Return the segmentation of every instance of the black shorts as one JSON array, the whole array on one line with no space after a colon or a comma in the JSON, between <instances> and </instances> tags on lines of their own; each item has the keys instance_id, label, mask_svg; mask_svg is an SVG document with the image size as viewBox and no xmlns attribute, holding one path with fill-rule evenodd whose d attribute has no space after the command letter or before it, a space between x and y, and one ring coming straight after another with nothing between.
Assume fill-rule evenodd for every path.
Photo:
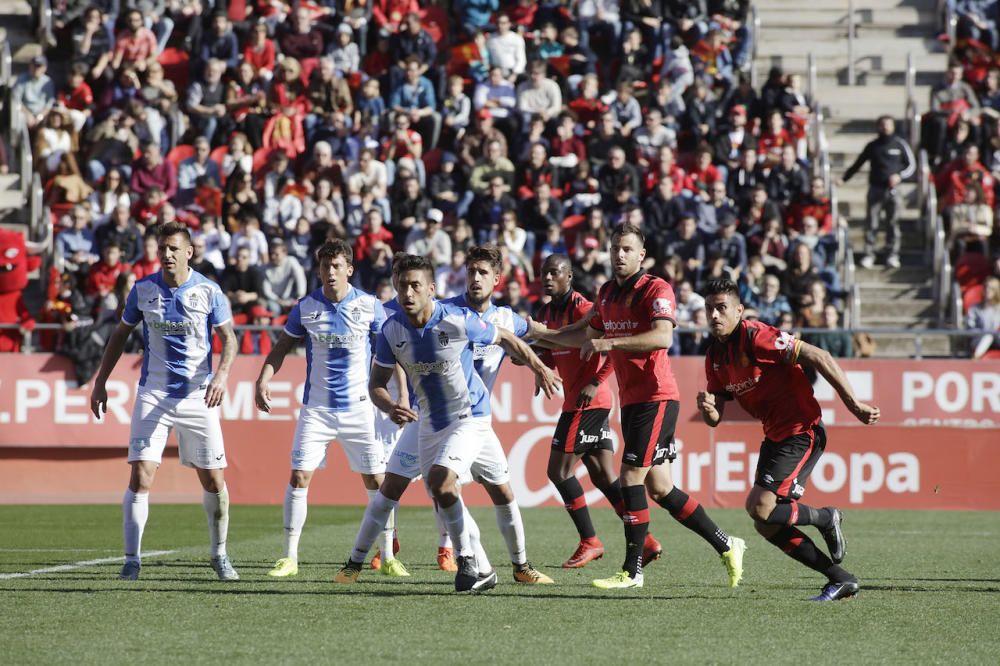
<instances>
[{"instance_id":1,"label":"black shorts","mask_svg":"<svg viewBox=\"0 0 1000 666\"><path fill-rule=\"evenodd\" d=\"M590 409L570 412L563 412L560 417L552 441L552 448L566 453L579 454L604 449L613 451L609 421L610 409Z\"/></svg>"},{"instance_id":2,"label":"black shorts","mask_svg":"<svg viewBox=\"0 0 1000 666\"><path fill-rule=\"evenodd\" d=\"M775 493L780 501L788 502L798 500L803 495L808 478L824 450L826 443L826 433L822 423L818 423L808 432L792 436L778 442L768 439L763 440L755 476L755 484Z\"/></svg>"},{"instance_id":3,"label":"black shorts","mask_svg":"<svg viewBox=\"0 0 1000 666\"><path fill-rule=\"evenodd\" d=\"M673 400L644 403L640 403L623 406L621 410L621 419L624 442L623 464L627 464L637 467L648 467L675 460L674 435L679 412L679 402Z\"/></svg>"}]
</instances>

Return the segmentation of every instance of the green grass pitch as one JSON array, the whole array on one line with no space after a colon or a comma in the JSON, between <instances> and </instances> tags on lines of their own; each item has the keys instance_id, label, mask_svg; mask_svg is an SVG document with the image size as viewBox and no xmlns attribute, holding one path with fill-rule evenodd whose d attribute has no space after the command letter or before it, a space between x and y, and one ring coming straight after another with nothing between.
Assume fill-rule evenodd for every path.
<instances>
[{"instance_id":1,"label":"green grass pitch","mask_svg":"<svg viewBox=\"0 0 1000 666\"><path fill-rule=\"evenodd\" d=\"M709 547L658 509L653 512L652 532L665 544L665 557L647 567L644 589L608 593L590 587L591 578L609 576L620 564L623 549L621 525L606 506L591 512L609 553L583 570L558 569L575 545L575 533L564 511L554 508L524 510L530 559L557 580L556 586L532 587L515 584L491 509L473 509L501 581L496 590L477 597L455 595L452 576L435 568L436 535L428 508L404 508L400 517L401 558L413 575L410 579L387 579L367 569L356 586L336 586L330 581L349 550L362 511L356 507L311 507L300 550L300 575L279 581L264 576L282 547L281 507L234 506L228 548L243 581L220 584L207 565L207 532L201 507L155 505L155 492L143 550L176 552L146 560L139 583L117 582L118 561L0 580L0 662L7 664L182 664L432 663L436 664L785 663L1000 663L1000 520L995 513L848 511L844 527L850 542L845 565L861 578L864 590L855 601L814 605L804 600L819 591L822 581L763 541L740 510L711 511L723 528L748 540L744 582L737 591L726 588L724 568ZM120 553L120 509L115 506L0 506L0 575L117 557Z\"/></svg>"}]
</instances>

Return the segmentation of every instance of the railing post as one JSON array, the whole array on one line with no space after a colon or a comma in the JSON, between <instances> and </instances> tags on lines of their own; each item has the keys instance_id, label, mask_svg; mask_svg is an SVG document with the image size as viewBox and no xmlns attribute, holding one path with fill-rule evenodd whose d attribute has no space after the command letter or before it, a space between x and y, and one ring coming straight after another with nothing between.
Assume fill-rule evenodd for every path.
<instances>
[{"instance_id":1,"label":"railing post","mask_svg":"<svg viewBox=\"0 0 1000 666\"><path fill-rule=\"evenodd\" d=\"M751 87L755 89L759 89L758 58L758 46L760 41L761 21L755 5L750 7L751 14L752 36L751 63L750 71Z\"/></svg>"},{"instance_id":2,"label":"railing post","mask_svg":"<svg viewBox=\"0 0 1000 666\"><path fill-rule=\"evenodd\" d=\"M848 7L848 85L853 87L856 83L855 60L854 55L855 47L854 43L855 35L855 9L854 0L849 0Z\"/></svg>"},{"instance_id":3,"label":"railing post","mask_svg":"<svg viewBox=\"0 0 1000 666\"><path fill-rule=\"evenodd\" d=\"M808 54L807 63L807 93L809 97L814 99L817 93L817 68L814 54L811 50Z\"/></svg>"}]
</instances>

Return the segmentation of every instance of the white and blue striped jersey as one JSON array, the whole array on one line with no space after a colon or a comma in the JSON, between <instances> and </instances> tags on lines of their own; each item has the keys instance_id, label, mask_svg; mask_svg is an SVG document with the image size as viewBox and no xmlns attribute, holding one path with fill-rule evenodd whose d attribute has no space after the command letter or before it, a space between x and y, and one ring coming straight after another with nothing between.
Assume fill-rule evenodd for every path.
<instances>
[{"instance_id":1,"label":"white and blue striped jersey","mask_svg":"<svg viewBox=\"0 0 1000 666\"><path fill-rule=\"evenodd\" d=\"M465 293L458 295L442 302L462 308L468 308L477 316L499 328L505 329L512 332L518 337L522 337L527 333L528 327L526 320L507 306L496 306L491 302L488 310L484 314L469 308ZM487 391L491 393L506 353L502 347L496 344L476 345L473 350L474 368L485 384Z\"/></svg>"},{"instance_id":2,"label":"white and blue striped jersey","mask_svg":"<svg viewBox=\"0 0 1000 666\"><path fill-rule=\"evenodd\" d=\"M160 270L138 281L128 294L122 316L122 322L130 326L143 323L144 352L139 385L146 390L161 392L172 398L184 398L206 389L212 377L212 342L213 328L231 321L232 317L229 302L217 284L192 270L187 280L177 288L167 287Z\"/></svg>"},{"instance_id":3,"label":"white and blue striped jersey","mask_svg":"<svg viewBox=\"0 0 1000 666\"><path fill-rule=\"evenodd\" d=\"M403 313L397 313L387 320L377 340L375 363L390 369L398 361L403 368L416 395L422 419L428 419L433 430L437 432L457 421L472 416L486 416L490 414L489 393L473 366L473 345L489 345L497 342L498 332L494 326L468 310L435 301L433 314L425 327L419 330L413 327Z\"/></svg>"},{"instance_id":4,"label":"white and blue striped jersey","mask_svg":"<svg viewBox=\"0 0 1000 666\"><path fill-rule=\"evenodd\" d=\"M319 288L302 298L290 311L284 332L293 337L306 339L307 378L303 398L303 405L324 407L337 411L346 410L368 399L368 383L371 365L372 336L378 333L385 321L385 314L382 304L373 296L352 287L339 303L330 302Z\"/></svg>"}]
</instances>

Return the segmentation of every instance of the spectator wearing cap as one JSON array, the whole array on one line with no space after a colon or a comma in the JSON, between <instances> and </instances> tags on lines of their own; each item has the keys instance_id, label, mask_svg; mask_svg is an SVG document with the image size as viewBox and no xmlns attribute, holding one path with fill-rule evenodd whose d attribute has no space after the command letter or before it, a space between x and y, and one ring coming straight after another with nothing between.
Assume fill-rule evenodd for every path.
<instances>
[{"instance_id":1,"label":"spectator wearing cap","mask_svg":"<svg viewBox=\"0 0 1000 666\"><path fill-rule=\"evenodd\" d=\"M117 34L114 55L111 64L112 69L119 71L123 65L131 65L136 71L144 72L149 64L155 60L158 52L158 42L153 32L145 27L142 12L134 9L127 12L125 20L125 28Z\"/></svg>"},{"instance_id":2,"label":"spectator wearing cap","mask_svg":"<svg viewBox=\"0 0 1000 666\"><path fill-rule=\"evenodd\" d=\"M207 138L210 142L214 141L219 127L229 125L226 119L228 112L226 102L227 86L223 80L226 68L225 62L213 58L205 64L202 77L190 85L186 99L186 108L194 129L198 134Z\"/></svg>"},{"instance_id":3,"label":"spectator wearing cap","mask_svg":"<svg viewBox=\"0 0 1000 666\"><path fill-rule=\"evenodd\" d=\"M283 56L301 61L317 58L323 54L324 44L322 32L313 25L309 9L301 5L294 12L290 21L282 24L277 33L277 41Z\"/></svg>"},{"instance_id":4,"label":"spectator wearing cap","mask_svg":"<svg viewBox=\"0 0 1000 666\"><path fill-rule=\"evenodd\" d=\"M28 128L33 129L42 122L56 101L56 88L54 83L47 73L48 62L45 56L41 55L32 58L27 72L19 76L12 90L12 101L15 109L19 109Z\"/></svg>"},{"instance_id":5,"label":"spectator wearing cap","mask_svg":"<svg viewBox=\"0 0 1000 666\"><path fill-rule=\"evenodd\" d=\"M436 269L450 263L452 256L452 247L450 235L442 229L444 213L436 207L428 210L422 222L414 225L406 236L405 251L410 254L425 256L430 259Z\"/></svg>"},{"instance_id":6,"label":"spectator wearing cap","mask_svg":"<svg viewBox=\"0 0 1000 666\"><path fill-rule=\"evenodd\" d=\"M269 246L269 261L263 268L264 278L262 288L263 303L268 310L276 314L286 314L296 302L306 294L307 283L304 269L295 258L289 256L288 249L284 241L280 238L274 238Z\"/></svg>"},{"instance_id":7,"label":"spectator wearing cap","mask_svg":"<svg viewBox=\"0 0 1000 666\"><path fill-rule=\"evenodd\" d=\"M558 84L546 77L546 64L542 61L535 61L531 64L529 80L519 85L516 90L517 106L525 126L532 115L540 115L546 123L558 116L562 109L562 94Z\"/></svg>"},{"instance_id":8,"label":"spectator wearing cap","mask_svg":"<svg viewBox=\"0 0 1000 666\"><path fill-rule=\"evenodd\" d=\"M527 65L526 49L523 37L512 29L512 22L510 16L506 14L500 14L497 18L497 31L488 39L487 46L490 58L490 62L500 66L505 77L514 82L518 76L524 73Z\"/></svg>"},{"instance_id":9,"label":"spectator wearing cap","mask_svg":"<svg viewBox=\"0 0 1000 666\"><path fill-rule=\"evenodd\" d=\"M179 205L183 205L193 199L197 179L206 176L217 186L221 183L219 165L214 161L210 159L211 148L208 138L199 135L194 142L195 154L180 163L177 174Z\"/></svg>"},{"instance_id":10,"label":"spectator wearing cap","mask_svg":"<svg viewBox=\"0 0 1000 666\"><path fill-rule=\"evenodd\" d=\"M163 191L167 198L173 198L177 193L178 186L176 169L173 164L163 159L160 145L151 141L143 146L141 155L133 165L130 183L130 189L135 194L141 196L148 190L155 187Z\"/></svg>"},{"instance_id":11,"label":"spectator wearing cap","mask_svg":"<svg viewBox=\"0 0 1000 666\"><path fill-rule=\"evenodd\" d=\"M236 247L233 262L224 270L220 283L220 287L229 300L234 314L243 314L251 319L258 318L265 309L261 302L264 289L264 277L262 271L251 262L252 253L251 248L245 245Z\"/></svg>"},{"instance_id":12,"label":"spectator wearing cap","mask_svg":"<svg viewBox=\"0 0 1000 666\"><path fill-rule=\"evenodd\" d=\"M337 71L345 78L359 71L361 60L358 44L353 41L353 29L347 22L343 22L337 27L336 40L329 51L329 55Z\"/></svg>"},{"instance_id":13,"label":"spectator wearing cap","mask_svg":"<svg viewBox=\"0 0 1000 666\"><path fill-rule=\"evenodd\" d=\"M240 53L239 44L228 16L222 12L218 12L212 15L211 24L211 29L203 38L199 50L199 63L206 63L212 59L222 60L228 69L234 70L239 63Z\"/></svg>"},{"instance_id":14,"label":"spectator wearing cap","mask_svg":"<svg viewBox=\"0 0 1000 666\"><path fill-rule=\"evenodd\" d=\"M389 107L395 114L407 114L412 125L423 137L428 150L435 146L440 129L440 117L436 110L436 98L432 84L427 78L421 75L422 64L417 57L411 56L406 60L405 80L394 88L390 97Z\"/></svg>"}]
</instances>

